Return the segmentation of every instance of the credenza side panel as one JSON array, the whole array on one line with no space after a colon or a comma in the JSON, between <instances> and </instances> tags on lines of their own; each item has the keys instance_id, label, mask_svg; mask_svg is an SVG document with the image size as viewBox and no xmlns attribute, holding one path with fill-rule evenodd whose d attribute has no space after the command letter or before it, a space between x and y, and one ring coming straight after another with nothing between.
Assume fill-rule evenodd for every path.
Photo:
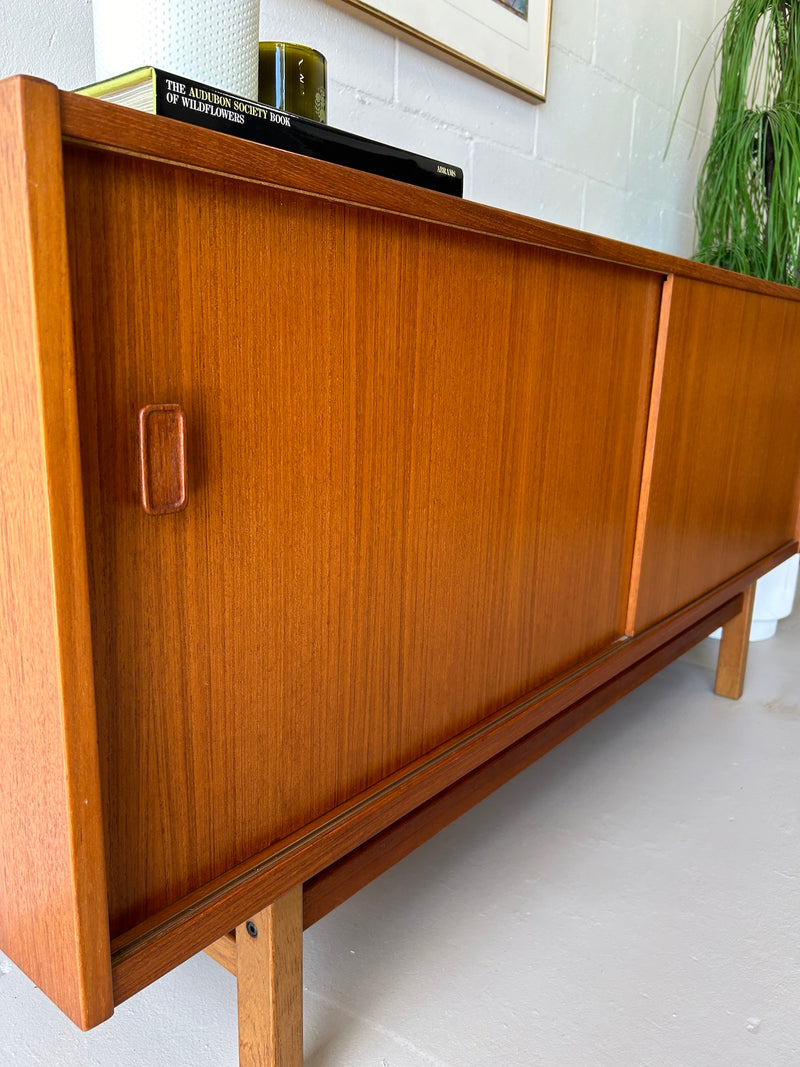
<instances>
[{"instance_id":1,"label":"credenza side panel","mask_svg":"<svg viewBox=\"0 0 800 1067\"><path fill-rule=\"evenodd\" d=\"M59 1007L84 1029L104 1020L113 1011L86 561L65 234L61 150L56 89L38 82L5 82L0 93L0 212L4 221L0 263L0 513L3 522L0 567L0 783L0 946Z\"/></svg>"},{"instance_id":2,"label":"credenza side panel","mask_svg":"<svg viewBox=\"0 0 800 1067\"><path fill-rule=\"evenodd\" d=\"M641 517L641 578L632 607L633 631L638 631L682 607L796 538L800 457L800 305L797 301L729 288L722 285L676 277L670 280L672 289L669 313L662 322L663 366L647 506Z\"/></svg>"},{"instance_id":3,"label":"credenza side panel","mask_svg":"<svg viewBox=\"0 0 800 1067\"><path fill-rule=\"evenodd\" d=\"M113 935L126 930L602 650L623 633L661 284L659 275L168 165L70 147L67 165L81 424ZM180 404L186 414L187 507L176 515L148 516L139 501L138 411L148 404Z\"/></svg>"}]
</instances>

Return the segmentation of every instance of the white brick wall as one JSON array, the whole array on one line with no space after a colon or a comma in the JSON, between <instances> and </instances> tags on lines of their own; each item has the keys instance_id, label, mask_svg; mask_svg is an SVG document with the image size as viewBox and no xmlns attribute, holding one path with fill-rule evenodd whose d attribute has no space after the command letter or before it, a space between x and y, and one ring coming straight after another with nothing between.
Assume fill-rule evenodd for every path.
<instances>
[{"instance_id":1,"label":"white brick wall","mask_svg":"<svg viewBox=\"0 0 800 1067\"><path fill-rule=\"evenodd\" d=\"M466 195L474 200L687 256L692 251L694 230L691 208L697 172L707 146L714 105L712 88L701 117L701 98L712 55L708 50L690 84L668 155L663 159L678 102L691 67L728 0L554 0L548 102L530 103L369 26L320 0L266 1L262 3L261 36L307 41L328 55L331 96L329 121L464 166ZM386 58L386 42L392 45L393 63ZM700 131L690 155L698 116Z\"/></svg>"},{"instance_id":2,"label":"white brick wall","mask_svg":"<svg viewBox=\"0 0 800 1067\"><path fill-rule=\"evenodd\" d=\"M92 80L94 67L92 40L91 0L0 0L0 77L21 73L29 74L47 79L65 88L73 88Z\"/></svg>"},{"instance_id":3,"label":"white brick wall","mask_svg":"<svg viewBox=\"0 0 800 1067\"><path fill-rule=\"evenodd\" d=\"M663 158L678 101L689 70L728 0L554 0L548 99L543 105L523 100L410 45L321 0L262 0L261 37L309 42L327 55L329 67L329 122L459 164L465 169L465 195L478 201L682 255L691 254L693 238L691 206L696 174L706 149L713 115L713 89L707 97L694 150L690 153L711 55L707 50L686 95L669 153ZM92 80L90 0L0 0L0 74L32 72L70 88Z\"/></svg>"}]
</instances>

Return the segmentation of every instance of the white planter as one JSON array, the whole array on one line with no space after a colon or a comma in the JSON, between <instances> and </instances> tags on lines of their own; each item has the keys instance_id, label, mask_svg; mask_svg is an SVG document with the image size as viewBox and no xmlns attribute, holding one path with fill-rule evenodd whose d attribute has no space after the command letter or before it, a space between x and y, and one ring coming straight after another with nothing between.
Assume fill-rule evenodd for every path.
<instances>
[{"instance_id":1,"label":"white planter","mask_svg":"<svg viewBox=\"0 0 800 1067\"><path fill-rule=\"evenodd\" d=\"M258 36L259 0L93 0L95 79L100 80L143 66L152 65L249 98L256 98L258 85Z\"/></svg>"},{"instance_id":2,"label":"white planter","mask_svg":"<svg viewBox=\"0 0 800 1067\"><path fill-rule=\"evenodd\" d=\"M750 633L750 641L767 640L775 634L779 620L791 614L793 607L800 563L800 556L795 555L765 575L757 582L752 623ZM718 629L710 637L720 639L722 630Z\"/></svg>"}]
</instances>

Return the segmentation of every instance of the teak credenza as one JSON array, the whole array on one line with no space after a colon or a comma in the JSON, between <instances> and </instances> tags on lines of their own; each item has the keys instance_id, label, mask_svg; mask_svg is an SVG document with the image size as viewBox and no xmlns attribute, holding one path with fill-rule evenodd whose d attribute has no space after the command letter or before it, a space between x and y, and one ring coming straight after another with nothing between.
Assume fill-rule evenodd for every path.
<instances>
[{"instance_id":1,"label":"teak credenza","mask_svg":"<svg viewBox=\"0 0 800 1067\"><path fill-rule=\"evenodd\" d=\"M204 947L238 973L242 1065L301 1062L301 930L640 682L723 624L717 692L740 695L754 580L797 550L800 503L800 296L794 291L76 96L29 77L0 83L2 442L0 946L81 1028L96 1026L122 1001Z\"/></svg>"}]
</instances>

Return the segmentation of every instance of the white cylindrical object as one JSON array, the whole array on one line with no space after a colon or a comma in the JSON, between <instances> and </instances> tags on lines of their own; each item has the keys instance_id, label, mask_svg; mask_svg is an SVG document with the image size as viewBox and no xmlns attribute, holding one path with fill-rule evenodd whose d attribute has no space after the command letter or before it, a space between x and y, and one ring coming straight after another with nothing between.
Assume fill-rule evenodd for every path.
<instances>
[{"instance_id":1,"label":"white cylindrical object","mask_svg":"<svg viewBox=\"0 0 800 1067\"><path fill-rule=\"evenodd\" d=\"M258 98L258 34L259 0L93 0L95 77L98 81L143 66L154 66L248 98Z\"/></svg>"},{"instance_id":2,"label":"white cylindrical object","mask_svg":"<svg viewBox=\"0 0 800 1067\"><path fill-rule=\"evenodd\" d=\"M769 638L775 634L779 620L791 614L793 607L798 575L798 567L800 556L794 555L757 582L750 639L759 640Z\"/></svg>"},{"instance_id":3,"label":"white cylindrical object","mask_svg":"<svg viewBox=\"0 0 800 1067\"><path fill-rule=\"evenodd\" d=\"M750 641L767 640L776 633L778 621L792 613L800 563L800 555L794 555L757 581L750 635ZM709 636L720 639L722 631L719 629Z\"/></svg>"}]
</instances>

